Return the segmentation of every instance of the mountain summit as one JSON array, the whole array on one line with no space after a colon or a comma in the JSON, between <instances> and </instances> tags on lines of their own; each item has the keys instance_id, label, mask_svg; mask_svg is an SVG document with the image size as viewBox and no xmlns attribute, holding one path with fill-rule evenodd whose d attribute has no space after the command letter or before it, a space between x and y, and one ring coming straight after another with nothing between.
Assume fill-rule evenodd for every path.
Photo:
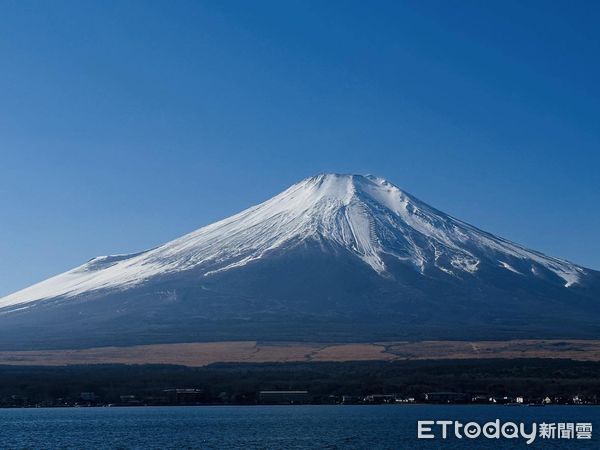
<instances>
[{"instance_id":1,"label":"mountain summit","mask_svg":"<svg viewBox=\"0 0 600 450\"><path fill-rule=\"evenodd\" d=\"M354 340L429 338L564 337L598 336L599 273L560 259L549 257L478 229L433 208L385 180L374 176L323 174L300 181L270 200L148 251L134 254L97 257L74 269L0 299L0 338L9 337L10 346L71 345L74 341L87 345L224 339L305 340Z\"/></svg>"}]
</instances>

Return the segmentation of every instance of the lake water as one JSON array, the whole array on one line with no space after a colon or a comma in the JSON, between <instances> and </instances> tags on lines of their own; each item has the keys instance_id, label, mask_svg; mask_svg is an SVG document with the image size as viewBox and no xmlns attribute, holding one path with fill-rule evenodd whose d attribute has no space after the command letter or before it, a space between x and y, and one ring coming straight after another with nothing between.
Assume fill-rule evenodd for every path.
<instances>
[{"instance_id":1,"label":"lake water","mask_svg":"<svg viewBox=\"0 0 600 450\"><path fill-rule=\"evenodd\" d=\"M195 448L212 449L243 448L250 449L297 449L320 448L333 449L478 448L555 448L600 449L600 407L584 406L513 407L509 406L408 405L354 406L246 406L95 408L36 409L0 409L0 448L12 448L153 449ZM481 424L497 419L525 423L589 422L593 423L592 440L538 439L528 447L522 439L457 439L451 435L447 439L417 440L417 420L459 420L464 423L475 420Z\"/></svg>"}]
</instances>

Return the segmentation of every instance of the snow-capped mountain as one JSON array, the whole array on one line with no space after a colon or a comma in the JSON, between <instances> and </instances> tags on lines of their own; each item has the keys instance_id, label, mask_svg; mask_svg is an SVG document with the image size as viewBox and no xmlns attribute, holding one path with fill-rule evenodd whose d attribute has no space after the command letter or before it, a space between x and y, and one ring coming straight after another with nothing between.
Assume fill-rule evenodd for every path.
<instances>
[{"instance_id":1,"label":"snow-capped mountain","mask_svg":"<svg viewBox=\"0 0 600 450\"><path fill-rule=\"evenodd\" d=\"M7 328L44 324L52 340L62 341L56 330L58 322L67 319L79 334L87 332L99 342L107 341L106 329L125 339L140 338L113 326L123 319L132 320L145 341L252 337L266 339L318 339L310 335L312 327L298 326L301 321L314 321L324 338L364 339L410 337L410 330L417 330L416 335L435 337L455 335L444 331L448 317L439 314L452 310L479 318L463 333L481 335L510 331L532 336L541 325L555 335L571 335L576 330L587 330L585 324L568 323L569 310L589 320L588 307L598 311L599 273L560 259L549 257L480 230L431 207L383 179L372 176L324 174L302 180L270 200L153 249L135 254L97 257L76 268L0 299L0 338L4 321ZM550 326L553 320L562 320L563 326ZM364 323L358 327L351 323L362 318ZM537 321L532 307L540 307ZM374 320L382 325L364 326Z\"/></svg>"}]
</instances>

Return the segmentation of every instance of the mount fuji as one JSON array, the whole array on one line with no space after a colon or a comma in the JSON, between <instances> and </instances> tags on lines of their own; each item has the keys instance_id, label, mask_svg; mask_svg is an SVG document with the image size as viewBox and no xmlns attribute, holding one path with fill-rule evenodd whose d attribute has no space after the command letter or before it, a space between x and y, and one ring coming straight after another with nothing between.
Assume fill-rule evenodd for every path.
<instances>
[{"instance_id":1,"label":"mount fuji","mask_svg":"<svg viewBox=\"0 0 600 450\"><path fill-rule=\"evenodd\" d=\"M323 174L300 181L270 200L148 251L132 254L95 257L81 266L0 299L0 349L65 348L105 345L232 340L343 342L432 339L583 338L600 338L600 272L540 253L491 234L441 212L385 180L374 176Z\"/></svg>"}]
</instances>

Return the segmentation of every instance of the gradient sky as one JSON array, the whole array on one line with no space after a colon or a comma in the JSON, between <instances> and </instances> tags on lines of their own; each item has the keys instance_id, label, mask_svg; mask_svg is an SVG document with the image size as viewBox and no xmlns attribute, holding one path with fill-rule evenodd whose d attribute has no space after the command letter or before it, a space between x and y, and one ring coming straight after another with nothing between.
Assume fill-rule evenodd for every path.
<instances>
[{"instance_id":1,"label":"gradient sky","mask_svg":"<svg viewBox=\"0 0 600 450\"><path fill-rule=\"evenodd\" d=\"M487 230L546 253L600 270L600 2L424 1L172 1L0 1L0 296L80 264L97 255L132 252L149 248L267 199L298 180L320 172L373 173L384 177L435 207Z\"/></svg>"}]
</instances>

